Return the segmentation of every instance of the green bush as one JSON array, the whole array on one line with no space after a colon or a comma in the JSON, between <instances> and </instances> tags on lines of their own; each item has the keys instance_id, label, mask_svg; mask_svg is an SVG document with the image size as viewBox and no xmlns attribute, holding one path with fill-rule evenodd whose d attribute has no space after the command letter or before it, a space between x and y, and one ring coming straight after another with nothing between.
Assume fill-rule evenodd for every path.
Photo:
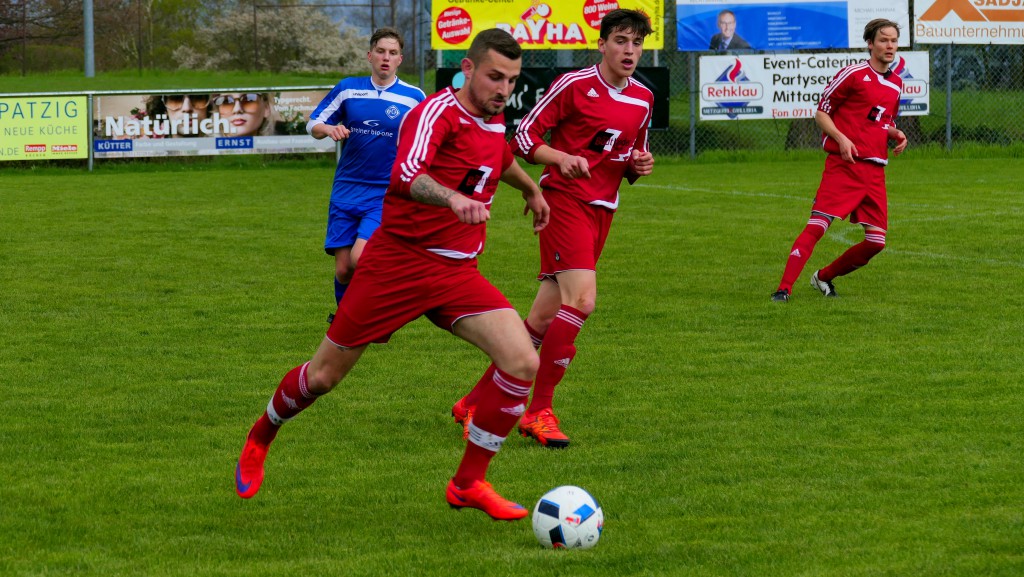
<instances>
[{"instance_id":1,"label":"green bush","mask_svg":"<svg viewBox=\"0 0 1024 577\"><path fill-rule=\"evenodd\" d=\"M0 74L4 75L9 74L50 72L61 70L78 69L84 68L84 52L82 48L76 47L53 45L31 45L26 47L23 52L21 47L11 50L0 56ZM24 54L24 64L22 60Z\"/></svg>"}]
</instances>

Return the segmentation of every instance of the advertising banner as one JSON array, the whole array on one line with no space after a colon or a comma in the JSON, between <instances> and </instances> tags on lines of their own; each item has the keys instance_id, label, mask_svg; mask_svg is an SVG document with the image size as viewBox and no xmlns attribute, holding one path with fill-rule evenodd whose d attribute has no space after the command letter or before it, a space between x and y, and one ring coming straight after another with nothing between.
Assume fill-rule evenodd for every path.
<instances>
[{"instance_id":1,"label":"advertising banner","mask_svg":"<svg viewBox=\"0 0 1024 577\"><path fill-rule=\"evenodd\" d=\"M605 14L619 8L640 10L651 16L653 32L645 40L644 49L662 49L664 45L663 18L665 0L439 0L432 2L432 15L431 48L438 50L466 50L478 31L494 28L500 28L510 32L524 49L581 49L596 48L600 30L600 23Z\"/></svg>"},{"instance_id":2,"label":"advertising banner","mask_svg":"<svg viewBox=\"0 0 1024 577\"><path fill-rule=\"evenodd\" d=\"M771 119L802 119L813 118L822 91L842 67L865 60L867 52L776 55L734 55L701 57L699 67L700 89L700 120ZM903 52L896 57L904 60L903 77L904 89L900 102L900 115L927 115L929 111L929 52Z\"/></svg>"},{"instance_id":3,"label":"advertising banner","mask_svg":"<svg viewBox=\"0 0 1024 577\"><path fill-rule=\"evenodd\" d=\"M330 89L298 90L266 92L257 90L244 90L132 95L94 96L93 151L95 158L153 157L158 156L330 152L336 147L331 139L317 140L307 134L305 128L309 115Z\"/></svg>"},{"instance_id":4,"label":"advertising banner","mask_svg":"<svg viewBox=\"0 0 1024 577\"><path fill-rule=\"evenodd\" d=\"M523 119L543 96L546 90L559 74L576 70L578 68L544 67L524 67L516 84L515 90L509 99L505 111L506 126L511 129L519 125ZM649 129L666 129L669 124L669 95L670 77L668 67L638 67L632 76L654 92L654 108ZM436 79L436 89L440 90L448 86L461 87L465 79L460 69L454 68L442 68L437 70Z\"/></svg>"},{"instance_id":5,"label":"advertising banner","mask_svg":"<svg viewBox=\"0 0 1024 577\"><path fill-rule=\"evenodd\" d=\"M88 115L87 98L83 96L62 97L58 96L39 96L16 98L0 98L0 161L25 160L83 159L88 157Z\"/></svg>"},{"instance_id":6,"label":"advertising banner","mask_svg":"<svg viewBox=\"0 0 1024 577\"><path fill-rule=\"evenodd\" d=\"M864 25L875 18L884 18L897 22L903 30L909 30L909 15L908 0L780 0L773 2L762 0L677 0L677 43L679 51L716 51L824 49L829 48L860 48L866 46L863 36ZM910 46L909 32L901 35L900 46Z\"/></svg>"},{"instance_id":7,"label":"advertising banner","mask_svg":"<svg viewBox=\"0 0 1024 577\"><path fill-rule=\"evenodd\" d=\"M914 6L915 25L914 30L915 41L922 44L1024 44L1024 0L916 0Z\"/></svg>"}]
</instances>

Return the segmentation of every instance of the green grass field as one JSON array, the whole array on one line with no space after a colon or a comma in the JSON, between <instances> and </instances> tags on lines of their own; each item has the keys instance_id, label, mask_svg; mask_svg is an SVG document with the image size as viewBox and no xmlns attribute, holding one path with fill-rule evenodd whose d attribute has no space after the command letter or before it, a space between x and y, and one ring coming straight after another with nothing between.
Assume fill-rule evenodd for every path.
<instances>
[{"instance_id":1,"label":"green grass field","mask_svg":"<svg viewBox=\"0 0 1024 577\"><path fill-rule=\"evenodd\" d=\"M574 446L555 453L510 436L489 478L507 496L529 505L557 484L580 484L602 501L607 519L601 543L591 551L548 551L537 546L528 522L494 523L478 511L450 511L442 494L464 445L447 412L487 365L481 353L421 320L369 352L344 383L284 428L269 456L263 491L250 502L235 497L232 472L245 434L285 371L309 358L322 337L332 304L331 261L320 249L332 166L329 161L233 167L156 165L138 172L103 163L91 174L78 169L14 170L0 174L0 463L0 575L195 575L836 576L1018 576L1024 573L1024 441L1021 322L1024 317L1021 170L1015 159L921 159L908 154L889 167L891 227L887 249L867 267L836 282L841 299L824 299L806 284L808 275L862 237L859 227L837 222L819 246L789 305L769 303L791 243L804 224L823 161L660 163L654 175L627 189L601 266L598 308L580 336L578 357L558 391L556 406ZM483 270L524 313L535 291L536 246L515 194L504 191L495 205Z\"/></svg>"}]
</instances>

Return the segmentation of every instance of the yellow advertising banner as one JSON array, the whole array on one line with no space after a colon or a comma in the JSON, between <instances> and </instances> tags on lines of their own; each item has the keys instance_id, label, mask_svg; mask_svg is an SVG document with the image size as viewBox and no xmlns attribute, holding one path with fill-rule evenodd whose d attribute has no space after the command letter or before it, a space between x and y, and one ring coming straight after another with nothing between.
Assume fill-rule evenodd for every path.
<instances>
[{"instance_id":1,"label":"yellow advertising banner","mask_svg":"<svg viewBox=\"0 0 1024 577\"><path fill-rule=\"evenodd\" d=\"M86 96L61 97L57 96L41 96L36 97L0 98L0 161L56 159L83 159L88 157L89 120Z\"/></svg>"},{"instance_id":2,"label":"yellow advertising banner","mask_svg":"<svg viewBox=\"0 0 1024 577\"><path fill-rule=\"evenodd\" d=\"M580 49L597 48L601 19L610 11L621 8L641 10L650 16L653 32L644 41L644 49L662 49L664 44L663 15L665 11L663 0L433 0L432 5L432 17L431 48L439 50L466 50L477 32L492 28L501 28L512 34L524 49Z\"/></svg>"}]
</instances>

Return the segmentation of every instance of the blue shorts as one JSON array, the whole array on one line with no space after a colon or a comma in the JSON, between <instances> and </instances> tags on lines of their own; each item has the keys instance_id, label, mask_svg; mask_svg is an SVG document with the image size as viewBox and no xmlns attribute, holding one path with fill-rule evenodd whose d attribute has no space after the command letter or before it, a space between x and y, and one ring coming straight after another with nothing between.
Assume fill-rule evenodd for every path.
<instances>
[{"instance_id":1,"label":"blue shorts","mask_svg":"<svg viewBox=\"0 0 1024 577\"><path fill-rule=\"evenodd\" d=\"M383 208L381 203L374 203L374 206L347 205L337 205L333 201L330 205L324 249L327 254L334 255L337 248L352 247L357 239L368 240L374 231L379 227Z\"/></svg>"}]
</instances>

